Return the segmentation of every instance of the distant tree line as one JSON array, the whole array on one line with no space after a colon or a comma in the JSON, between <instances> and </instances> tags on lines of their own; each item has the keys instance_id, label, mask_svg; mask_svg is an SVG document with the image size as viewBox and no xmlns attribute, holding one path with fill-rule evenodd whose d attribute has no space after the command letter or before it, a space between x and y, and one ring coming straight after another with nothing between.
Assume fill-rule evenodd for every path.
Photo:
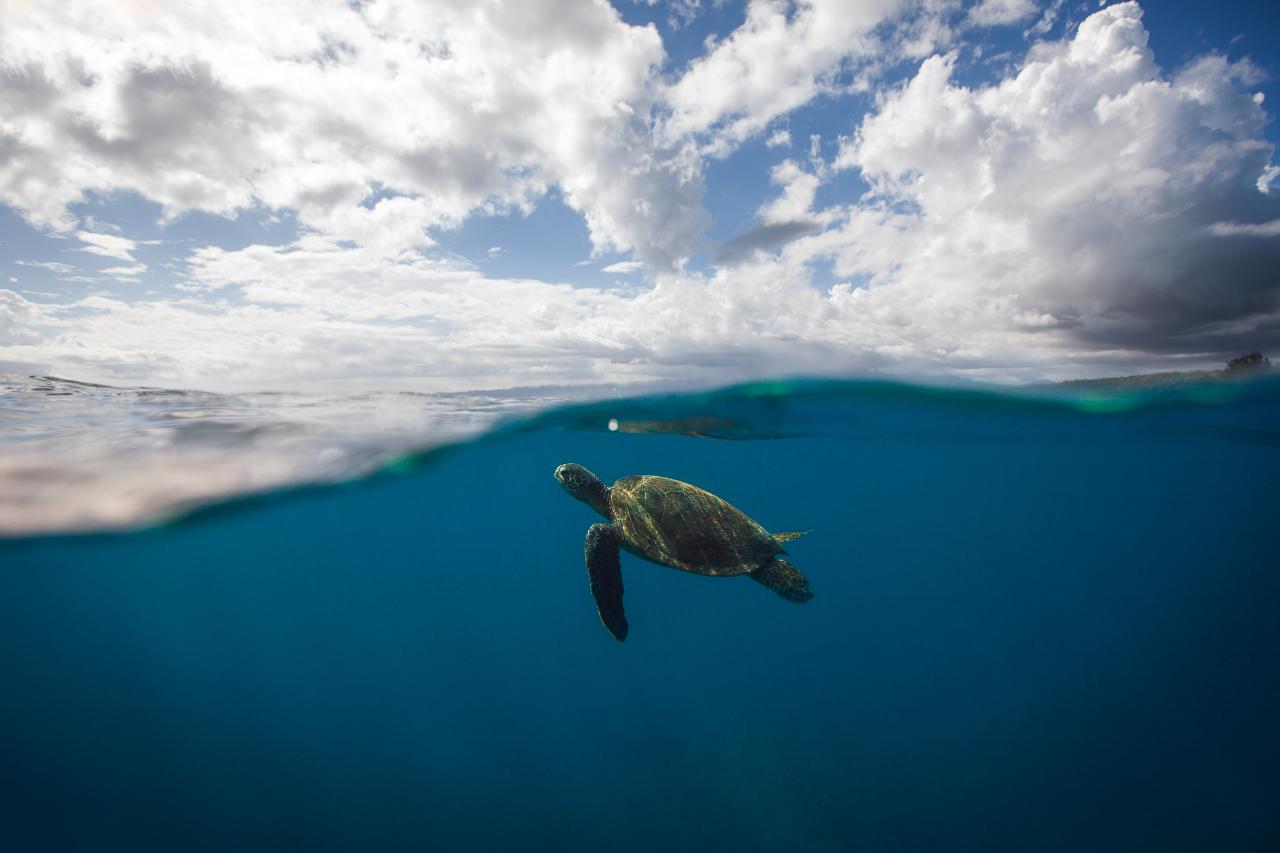
<instances>
[{"instance_id":1,"label":"distant tree line","mask_svg":"<svg viewBox=\"0 0 1280 853\"><path fill-rule=\"evenodd\" d=\"M1270 370L1271 362L1260 352L1256 350L1228 360L1226 369L1229 373L1234 372L1257 371Z\"/></svg>"}]
</instances>

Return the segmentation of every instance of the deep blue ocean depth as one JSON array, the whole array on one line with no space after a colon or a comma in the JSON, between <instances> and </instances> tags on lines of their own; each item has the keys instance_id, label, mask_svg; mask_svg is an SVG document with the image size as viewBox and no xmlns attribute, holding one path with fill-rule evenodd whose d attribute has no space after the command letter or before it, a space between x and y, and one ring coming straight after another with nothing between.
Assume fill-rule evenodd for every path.
<instances>
[{"instance_id":1,"label":"deep blue ocean depth","mask_svg":"<svg viewBox=\"0 0 1280 853\"><path fill-rule=\"evenodd\" d=\"M0 541L0 851L456 850L1269 851L1280 849L1280 385L1264 381L1229 391L1084 400L869 384L813 384L580 407L546 415L356 483L249 500L145 532ZM789 604L748 579L695 577L622 555L630 638L618 644L597 621L582 561L583 534L599 518L557 486L552 469L574 460L608 481L648 472L690 481L720 495L772 530L811 529L787 548L816 595L807 605Z\"/></svg>"}]
</instances>

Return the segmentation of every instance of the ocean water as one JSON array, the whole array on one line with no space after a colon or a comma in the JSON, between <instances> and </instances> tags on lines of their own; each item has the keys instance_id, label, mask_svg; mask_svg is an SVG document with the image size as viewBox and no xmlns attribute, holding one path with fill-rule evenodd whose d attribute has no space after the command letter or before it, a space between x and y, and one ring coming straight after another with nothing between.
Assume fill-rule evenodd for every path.
<instances>
[{"instance_id":1,"label":"ocean water","mask_svg":"<svg viewBox=\"0 0 1280 853\"><path fill-rule=\"evenodd\" d=\"M947 389L878 382L795 382L545 409L517 400L397 400L410 415L384 430L351 400L321 408L357 414L306 426L296 407L176 398L143 405L135 390L49 394L12 382L6 405L9 524L0 546L0 849L19 851L437 850L1268 851L1280 849L1280 383L1271 379L1132 391ZM695 577L622 555L630 636L618 644L597 621L582 561L583 534L599 518L560 489L551 471L572 460L610 481L627 474L658 473L706 487L774 530L811 529L787 548L816 595L796 606L746 579ZM222 467L256 470L286 458L272 478L230 477L213 488L174 490L182 472L207 479ZM157 429L162 450L138 448Z\"/></svg>"}]
</instances>

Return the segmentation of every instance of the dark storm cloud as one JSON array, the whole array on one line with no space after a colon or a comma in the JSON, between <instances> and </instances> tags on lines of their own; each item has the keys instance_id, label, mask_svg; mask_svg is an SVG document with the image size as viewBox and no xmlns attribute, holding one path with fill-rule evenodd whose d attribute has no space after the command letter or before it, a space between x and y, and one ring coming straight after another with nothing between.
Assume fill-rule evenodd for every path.
<instances>
[{"instance_id":1,"label":"dark storm cloud","mask_svg":"<svg viewBox=\"0 0 1280 853\"><path fill-rule=\"evenodd\" d=\"M1164 354L1195 352L1225 356L1256 348L1280 351L1280 237L1231 235L1189 240L1176 258L1177 270L1157 288L1133 279L1115 281L1116 299L1106 312L1073 330L1077 338L1090 344Z\"/></svg>"}]
</instances>

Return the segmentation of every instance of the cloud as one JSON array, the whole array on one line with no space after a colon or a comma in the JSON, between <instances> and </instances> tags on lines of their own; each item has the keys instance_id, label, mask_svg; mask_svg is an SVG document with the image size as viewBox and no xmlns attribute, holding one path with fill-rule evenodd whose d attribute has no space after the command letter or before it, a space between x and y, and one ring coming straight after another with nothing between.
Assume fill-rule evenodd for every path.
<instances>
[{"instance_id":1,"label":"cloud","mask_svg":"<svg viewBox=\"0 0 1280 853\"><path fill-rule=\"evenodd\" d=\"M908 5L904 0L801 0L795 4L764 0L753 0L748 4L744 23L702 57L693 62L666 95L671 110L664 129L669 140L713 132L712 150L725 151L763 128L774 118L794 110L835 85L834 77L848 61L870 59L880 46L872 31Z\"/></svg>"},{"instance_id":2,"label":"cloud","mask_svg":"<svg viewBox=\"0 0 1280 853\"><path fill-rule=\"evenodd\" d=\"M807 171L794 161L789 159L783 161L772 168L770 174L771 182L782 189L779 196L762 207L758 213L764 223L793 222L800 220L814 220L819 218L812 210L817 191L822 182L822 172L826 165L819 162L817 170Z\"/></svg>"},{"instance_id":3,"label":"cloud","mask_svg":"<svg viewBox=\"0 0 1280 853\"><path fill-rule=\"evenodd\" d=\"M583 1L567 16L555 0L416 3L398 0L367 4L322 0L264 6L249 17L224 2L160 7L88 0L71 4L29 6L0 29L0 198L36 225L68 231L76 226L68 207L90 193L129 189L163 205L169 218L191 209L228 216L255 205L296 211L303 227L391 254L431 242L429 230L453 228L473 214L529 208L554 184L585 219L597 250L631 250L656 269L674 269L690 253L705 222L699 161L679 145L656 146L649 125L664 50L656 29L626 25L604 0Z\"/></svg>"},{"instance_id":4,"label":"cloud","mask_svg":"<svg viewBox=\"0 0 1280 853\"><path fill-rule=\"evenodd\" d=\"M1280 176L1280 166L1272 164L1266 167L1256 183L1258 191L1269 195L1275 187Z\"/></svg>"},{"instance_id":5,"label":"cloud","mask_svg":"<svg viewBox=\"0 0 1280 853\"><path fill-rule=\"evenodd\" d=\"M1016 23L1035 14L1038 8L1034 0L983 0L969 10L968 20L976 26L989 27Z\"/></svg>"},{"instance_id":6,"label":"cloud","mask_svg":"<svg viewBox=\"0 0 1280 853\"><path fill-rule=\"evenodd\" d=\"M665 0L663 4L668 10L667 24L674 30L679 30L691 23L702 11L701 0ZM651 7L659 5L659 0L630 0L630 2L646 5ZM722 4L726 0L712 0L718 5Z\"/></svg>"},{"instance_id":7,"label":"cloud","mask_svg":"<svg viewBox=\"0 0 1280 853\"><path fill-rule=\"evenodd\" d=\"M127 262L128 266L113 266L102 269L100 273L121 281L138 282L138 276L148 271L147 265L136 260L132 254L140 243L134 240L115 235L80 230L75 235L78 240L85 244L79 251ZM53 272L65 272L74 269L66 265L42 264ZM56 266L64 266L66 270L60 270Z\"/></svg>"},{"instance_id":8,"label":"cloud","mask_svg":"<svg viewBox=\"0 0 1280 853\"><path fill-rule=\"evenodd\" d=\"M13 263L18 265L41 269L60 275L65 275L79 272L78 268L66 263L53 261L40 261L18 260Z\"/></svg>"},{"instance_id":9,"label":"cloud","mask_svg":"<svg viewBox=\"0 0 1280 853\"><path fill-rule=\"evenodd\" d=\"M753 257L757 251L771 252L800 237L813 232L821 227L818 223L811 220L784 221L760 224L722 243L715 253L714 262L718 265L733 265Z\"/></svg>"},{"instance_id":10,"label":"cloud","mask_svg":"<svg viewBox=\"0 0 1280 853\"><path fill-rule=\"evenodd\" d=\"M778 129L771 134L766 141L766 146L770 148L783 147L790 147L792 140L789 131L785 129Z\"/></svg>"},{"instance_id":11,"label":"cloud","mask_svg":"<svg viewBox=\"0 0 1280 853\"><path fill-rule=\"evenodd\" d=\"M1239 236L1272 237L1280 236L1280 218L1265 222L1253 223L1218 222L1211 226L1212 234L1219 236Z\"/></svg>"},{"instance_id":12,"label":"cloud","mask_svg":"<svg viewBox=\"0 0 1280 853\"><path fill-rule=\"evenodd\" d=\"M827 166L819 156L820 137L811 137L810 170L806 170L794 160L788 159L776 164L770 171L771 182L782 189L777 197L765 203L757 212L759 224L722 243L714 254L713 263L717 265L735 265L755 257L757 252L772 252L799 238L820 230L832 221L836 214L830 211L814 212L813 207L817 191L827 174Z\"/></svg>"},{"instance_id":13,"label":"cloud","mask_svg":"<svg viewBox=\"0 0 1280 853\"><path fill-rule=\"evenodd\" d=\"M657 146L641 118L652 92L650 39L604 14L565 36L636 46L638 60L618 64L619 80L596 80L571 56L564 78L597 94L564 92L554 121L551 100L504 101L503 62L527 62L527 53L487 57L474 69L495 85L508 127L466 126L476 151L448 153L447 134L427 143L395 135L401 116L366 132L363 102L351 102L357 127L322 126L334 110L290 100L268 73L261 84L315 134L316 159L271 158L302 143L285 120L250 126L249 144L266 146L268 170L238 179L284 206L292 199L309 211L310 230L288 245L194 249L178 296L115 299L101 295L43 304L0 290L0 358L86 378L225 387L265 381L288 386L323 378L450 389L671 378L721 381L768 373L888 370L1009 378L1052 378L1149 366L1170 355L1196 363L1280 344L1279 200L1261 103L1246 90L1248 70L1212 54L1167 74L1155 64L1137 5L1124 2L1096 11L1067 38L1040 43L1002 79L973 87L956 81L957 54L931 55L901 84L877 91L873 111L851 127L834 160L787 158L769 172L777 193L762 205L752 228L722 245L710 273L680 269L699 216L700 161L687 145ZM468 265L415 249L414 234L435 221L453 186L467 205L524 204L546 182L557 182L588 221L597 248L635 243L635 257L662 271L648 288L586 288L515 278L490 278ZM705 58L721 64L754 44L781 75L739 102L711 88L706 112L672 112L695 135L763 131L771 117L825 89L851 53L810 31L823 4L753 5L735 54L721 42ZM358 94L365 35L355 26L353 40L310 46L288 73ZM408 156L419 149L439 153L453 174L440 180L441 196L397 194L372 177L416 164L423 175L445 167ZM243 33L249 58L276 51L304 34L267 27ZM439 57L461 56L463 32L487 46L494 27L481 6L479 30L441 28ZM247 83L211 61L208 74L242 106L266 109ZM186 148L169 140L194 166L159 177L156 192L177 192L177 174L200 175L201 145ZM823 187L857 178L871 189L858 198L824 203ZM774 56L770 34L811 50L807 58ZM325 8L342 21L372 26L365 12ZM439 74L404 54L411 74ZM529 21L531 45L554 44ZM106 140L129 135L103 124L95 130ZM464 79L457 98L481 97ZM430 113L437 135L449 111ZM388 93L373 92L374 105L385 110ZM601 110L582 119L583 99ZM397 18L405 33L427 31Z\"/></svg>"},{"instance_id":14,"label":"cloud","mask_svg":"<svg viewBox=\"0 0 1280 853\"><path fill-rule=\"evenodd\" d=\"M62 303L32 303L9 291L0 290L0 305L6 308L0 352L5 360L89 378L228 388L265 381L275 385L354 380L404 380L448 390L601 379L596 362L621 349L618 343L596 339L583 330L596 313L622 313L620 298L606 291L518 279L490 279L468 267L411 254L391 260L378 252L311 238L286 247L253 246L234 251L205 247L188 259L192 273L184 295L123 301L100 294Z\"/></svg>"},{"instance_id":15,"label":"cloud","mask_svg":"<svg viewBox=\"0 0 1280 853\"><path fill-rule=\"evenodd\" d=\"M0 289L0 345L7 347L15 345L38 342L41 336L38 330L38 319L41 313L39 306L18 294L6 289Z\"/></svg>"},{"instance_id":16,"label":"cloud","mask_svg":"<svg viewBox=\"0 0 1280 853\"><path fill-rule=\"evenodd\" d=\"M644 267L643 263L636 261L623 261L611 264L603 268L602 272L613 274L629 275L641 271Z\"/></svg>"},{"instance_id":17,"label":"cloud","mask_svg":"<svg viewBox=\"0 0 1280 853\"><path fill-rule=\"evenodd\" d=\"M827 340L806 341L803 336L823 326L824 300L799 269L780 279L770 265L748 265L710 277L682 274L663 277L650 290L591 289L522 279L494 279L454 262L432 261L412 252L394 260L370 250L309 238L285 247L250 246L240 250L199 249L190 257L191 279L184 296L125 300L99 295L58 303L34 303L0 289L0 304L9 308L18 337L0 338L0 358L40 371L118 382L142 382L221 389L353 382L453 390L548 384L667 379L724 381L782 368L817 370L868 364L868 355L848 346L838 353Z\"/></svg>"},{"instance_id":18,"label":"cloud","mask_svg":"<svg viewBox=\"0 0 1280 853\"><path fill-rule=\"evenodd\" d=\"M140 280L136 277L147 271L148 267L144 264L139 263L128 266L121 266L104 268L101 273L123 281L130 281L135 282Z\"/></svg>"},{"instance_id":19,"label":"cloud","mask_svg":"<svg viewBox=\"0 0 1280 853\"><path fill-rule=\"evenodd\" d=\"M1026 35L1033 36L1045 36L1057 22L1060 11L1065 4L1066 0L1055 0L1046 8L1036 23L1029 28Z\"/></svg>"},{"instance_id":20,"label":"cloud","mask_svg":"<svg viewBox=\"0 0 1280 853\"><path fill-rule=\"evenodd\" d=\"M131 254L138 245L135 241L114 235L80 231L75 236L82 242L86 244L80 251L131 262L135 260Z\"/></svg>"},{"instance_id":21,"label":"cloud","mask_svg":"<svg viewBox=\"0 0 1280 853\"><path fill-rule=\"evenodd\" d=\"M1214 351L1277 342L1275 319L1279 294L1273 271L1280 262L1280 245L1270 240L1231 244L1214 235L1213 223L1237 220L1265 230L1280 208L1256 187L1274 149L1262 136L1266 117L1254 97L1235 88L1237 74L1222 56L1203 57L1166 79L1154 62L1136 3L1107 6L1082 22L1074 38L1037 45L1017 73L995 85L971 89L952 82L953 57L931 57L905 86L888 94L843 147L835 166L860 169L878 200L850 209L840 229L809 245L810 251L833 258L837 275L860 276L870 283L858 300L911 307L916 325L947 324L966 314L1006 328L1021 328L1060 344L1154 352Z\"/></svg>"}]
</instances>

